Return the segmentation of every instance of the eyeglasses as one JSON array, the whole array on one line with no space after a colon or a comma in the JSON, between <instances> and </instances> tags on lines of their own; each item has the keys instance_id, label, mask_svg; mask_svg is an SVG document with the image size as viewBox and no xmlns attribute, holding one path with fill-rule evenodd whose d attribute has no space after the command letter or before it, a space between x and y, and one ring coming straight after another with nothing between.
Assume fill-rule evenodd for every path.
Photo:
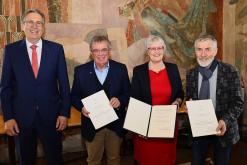
<instances>
[{"instance_id":1,"label":"eyeglasses","mask_svg":"<svg viewBox=\"0 0 247 165\"><path fill-rule=\"evenodd\" d=\"M160 51L162 50L163 52L164 47L163 46L161 47L149 47L148 50L153 51L157 51L155 50Z\"/></svg>"},{"instance_id":2,"label":"eyeglasses","mask_svg":"<svg viewBox=\"0 0 247 165\"><path fill-rule=\"evenodd\" d=\"M36 25L38 27L42 27L44 23L40 21L35 22L30 20L29 21L25 21L24 23L29 26L33 26Z\"/></svg>"},{"instance_id":3,"label":"eyeglasses","mask_svg":"<svg viewBox=\"0 0 247 165\"><path fill-rule=\"evenodd\" d=\"M105 54L108 53L109 49L108 48L104 48L100 50L98 49L94 49L91 51L92 53L97 55L101 54Z\"/></svg>"}]
</instances>

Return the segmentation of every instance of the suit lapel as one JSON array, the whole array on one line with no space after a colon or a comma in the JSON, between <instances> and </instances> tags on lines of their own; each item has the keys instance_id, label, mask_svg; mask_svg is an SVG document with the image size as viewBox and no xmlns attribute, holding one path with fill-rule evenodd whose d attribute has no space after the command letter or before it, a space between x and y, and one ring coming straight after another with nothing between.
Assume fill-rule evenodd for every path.
<instances>
[{"instance_id":1,"label":"suit lapel","mask_svg":"<svg viewBox=\"0 0 247 165\"><path fill-rule=\"evenodd\" d=\"M111 78L114 77L113 74L114 70L115 72L114 66L115 65L113 65L111 60L109 60L109 68L108 73L106 77L105 82L107 81L108 82L109 90L109 96L110 98L114 96L112 96L113 91L112 93L114 86L115 85L111 85L111 83L114 84L114 79Z\"/></svg>"},{"instance_id":2,"label":"suit lapel","mask_svg":"<svg viewBox=\"0 0 247 165\"><path fill-rule=\"evenodd\" d=\"M193 90L193 95L192 98L197 100L198 98L198 94L200 89L198 87L198 78L199 74L198 67L197 67L192 71L191 78L191 82L190 83L192 84L190 88L193 88L190 90Z\"/></svg>"},{"instance_id":3,"label":"suit lapel","mask_svg":"<svg viewBox=\"0 0 247 165\"><path fill-rule=\"evenodd\" d=\"M223 65L218 61L218 69L217 76L216 91L216 103L220 101L219 100L221 95L221 93L224 87L223 82L224 84L224 80L222 78L224 77L224 73L225 73L223 69L225 69L221 66ZM217 111L218 108L216 108ZM216 106L217 107L217 103Z\"/></svg>"},{"instance_id":4,"label":"suit lapel","mask_svg":"<svg viewBox=\"0 0 247 165\"><path fill-rule=\"evenodd\" d=\"M147 88L146 87L147 92L146 90L147 97L149 101L150 104L152 104L151 89L150 82L149 69L148 64L147 62L144 66L143 75L142 74L143 80L143 84L146 84Z\"/></svg>"},{"instance_id":5,"label":"suit lapel","mask_svg":"<svg viewBox=\"0 0 247 165\"><path fill-rule=\"evenodd\" d=\"M89 74L90 82L92 82L92 83L91 87L92 86L95 92L97 89L97 81L99 81L96 74L94 67L94 61L92 61L94 60L90 61L88 70Z\"/></svg>"},{"instance_id":6,"label":"suit lapel","mask_svg":"<svg viewBox=\"0 0 247 165\"><path fill-rule=\"evenodd\" d=\"M49 61L48 56L49 58L49 53L51 53L51 51L49 51L49 46L45 40L42 40L42 46L41 57L40 64L38 72L37 79L39 79L42 74L45 73L45 69L48 64L48 59Z\"/></svg>"},{"instance_id":7,"label":"suit lapel","mask_svg":"<svg viewBox=\"0 0 247 165\"><path fill-rule=\"evenodd\" d=\"M19 53L21 57L19 59L21 65L22 63L24 70L25 68L27 69L27 73L30 75L32 75L33 79L34 77L35 79L34 74L31 63L29 57L27 49L26 40L23 40L20 44L20 48L21 50L19 51L23 53L21 53L17 52Z\"/></svg>"}]
</instances>

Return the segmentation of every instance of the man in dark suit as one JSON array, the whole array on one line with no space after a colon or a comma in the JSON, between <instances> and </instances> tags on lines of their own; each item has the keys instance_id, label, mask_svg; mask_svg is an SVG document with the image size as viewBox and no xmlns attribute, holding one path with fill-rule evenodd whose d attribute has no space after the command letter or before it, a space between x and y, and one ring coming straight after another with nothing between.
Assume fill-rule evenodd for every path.
<instances>
[{"instance_id":1,"label":"man in dark suit","mask_svg":"<svg viewBox=\"0 0 247 165\"><path fill-rule=\"evenodd\" d=\"M192 147L193 154L192 165L204 165L209 143L213 146L214 159L214 164L219 165L225 165L229 164L231 152L233 144L237 143L240 137L239 136L238 125L237 120L243 110L243 102L241 94L240 78L238 72L235 67L217 60L215 57L217 53L217 41L213 36L209 35L201 35L195 42L195 52L198 65L194 68L188 71L186 78L186 91L187 99L197 100L206 99L211 99L213 102L215 108L215 112L218 120L218 126L216 130L220 132L215 137L214 135L210 136L199 137L193 138L193 142Z\"/></svg>"},{"instance_id":2,"label":"man in dark suit","mask_svg":"<svg viewBox=\"0 0 247 165\"><path fill-rule=\"evenodd\" d=\"M67 119L70 113L70 91L66 65L64 53L62 45L49 41L45 40L40 37L44 34L45 22L45 16L38 10L32 9L26 11L22 17L21 27L25 34L26 39L9 44L5 48L1 84L2 88L1 97L3 111L6 131L9 136L14 136L17 150L20 156L20 163L26 165L35 165L37 142L37 136L43 145L43 147L49 165L62 164L62 157L61 153L62 149L61 138L61 131L65 129L67 124Z\"/></svg>"},{"instance_id":3,"label":"man in dark suit","mask_svg":"<svg viewBox=\"0 0 247 165\"><path fill-rule=\"evenodd\" d=\"M91 53L93 60L85 64L79 66L75 68L74 79L71 93L72 103L73 106L82 113L82 135L86 140L86 146L88 154L87 161L89 165L100 165L103 154L105 149L106 153L107 159L107 164L112 165L120 165L120 147L122 139L121 137L124 135L123 126L125 115L125 107L127 106L129 99L130 82L129 81L127 69L125 65L109 59L110 57L111 44L107 37L103 36L94 36L91 41L90 46ZM106 94L110 101L109 103L114 109L119 119L97 130L96 131L88 115L89 113L80 100L101 90L104 90Z\"/></svg>"}]
</instances>

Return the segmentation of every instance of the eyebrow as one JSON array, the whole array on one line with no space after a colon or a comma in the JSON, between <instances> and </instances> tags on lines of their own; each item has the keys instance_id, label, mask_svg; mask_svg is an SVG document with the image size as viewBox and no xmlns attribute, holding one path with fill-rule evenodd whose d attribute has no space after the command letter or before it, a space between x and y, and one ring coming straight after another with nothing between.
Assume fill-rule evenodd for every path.
<instances>
[{"instance_id":1,"label":"eyebrow","mask_svg":"<svg viewBox=\"0 0 247 165\"><path fill-rule=\"evenodd\" d=\"M196 47L196 49L212 49L214 47L205 47L207 48Z\"/></svg>"}]
</instances>

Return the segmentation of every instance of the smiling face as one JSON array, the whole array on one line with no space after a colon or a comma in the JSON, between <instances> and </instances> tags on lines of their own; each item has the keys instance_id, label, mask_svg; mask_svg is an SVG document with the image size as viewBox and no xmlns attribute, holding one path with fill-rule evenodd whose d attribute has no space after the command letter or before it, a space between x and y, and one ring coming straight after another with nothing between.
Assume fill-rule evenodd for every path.
<instances>
[{"instance_id":1,"label":"smiling face","mask_svg":"<svg viewBox=\"0 0 247 165\"><path fill-rule=\"evenodd\" d=\"M40 39L44 32L44 21L41 16L40 14L36 13L31 13L27 14L22 23L21 27L25 34L27 40L32 43L34 44L38 42L39 38Z\"/></svg>"},{"instance_id":2,"label":"smiling face","mask_svg":"<svg viewBox=\"0 0 247 165\"><path fill-rule=\"evenodd\" d=\"M214 59L217 53L217 46L213 44L213 41L209 39L205 40L199 41L195 44L195 52L198 64L203 67L206 67L210 65Z\"/></svg>"},{"instance_id":3,"label":"smiling face","mask_svg":"<svg viewBox=\"0 0 247 165\"><path fill-rule=\"evenodd\" d=\"M162 61L163 60L165 48L163 44L158 41L150 43L148 47L148 51L147 52L151 62L156 63L158 63Z\"/></svg>"},{"instance_id":4,"label":"smiling face","mask_svg":"<svg viewBox=\"0 0 247 165\"><path fill-rule=\"evenodd\" d=\"M110 47L109 49L107 41L103 41L99 42L94 42L92 43L92 47L91 54L92 52L92 57L94 60L97 67L102 68L107 64L110 57Z\"/></svg>"}]
</instances>

